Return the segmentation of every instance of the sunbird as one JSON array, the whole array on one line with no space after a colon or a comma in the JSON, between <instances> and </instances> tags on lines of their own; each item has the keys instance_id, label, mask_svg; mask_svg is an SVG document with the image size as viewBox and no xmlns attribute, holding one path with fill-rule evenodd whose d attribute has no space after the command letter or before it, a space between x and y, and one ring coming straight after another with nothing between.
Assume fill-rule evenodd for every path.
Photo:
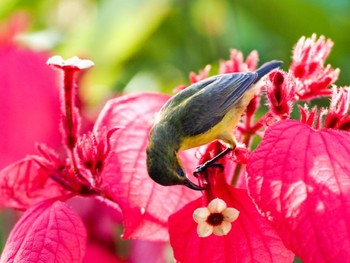
<instances>
[{"instance_id":1,"label":"sunbird","mask_svg":"<svg viewBox=\"0 0 350 263\"><path fill-rule=\"evenodd\" d=\"M186 175L178 153L185 150L207 144L217 139L226 145L226 149L209 161L202 165L197 167L193 174L203 171L208 167L215 164L216 159L217 160L235 148L237 143L233 133L233 130L239 121L246 107L262 85L261 78L273 70L279 67L283 62L274 60L264 64L254 72L234 73L216 75L203 80L191 85L170 98L161 109L154 123L149 135L147 150L147 167L149 176L156 182L164 186L177 185L184 185L195 190L203 190L203 187L195 184L188 179Z\"/></svg>"}]
</instances>

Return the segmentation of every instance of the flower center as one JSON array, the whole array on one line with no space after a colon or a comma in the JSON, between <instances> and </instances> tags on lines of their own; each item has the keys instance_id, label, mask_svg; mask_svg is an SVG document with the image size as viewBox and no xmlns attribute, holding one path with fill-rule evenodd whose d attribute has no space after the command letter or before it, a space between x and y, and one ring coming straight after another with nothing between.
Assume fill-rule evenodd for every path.
<instances>
[{"instance_id":1,"label":"flower center","mask_svg":"<svg viewBox=\"0 0 350 263\"><path fill-rule=\"evenodd\" d=\"M207 223L213 226L217 226L221 224L223 222L224 218L223 214L221 213L211 213L208 217L206 221L207 221Z\"/></svg>"}]
</instances>

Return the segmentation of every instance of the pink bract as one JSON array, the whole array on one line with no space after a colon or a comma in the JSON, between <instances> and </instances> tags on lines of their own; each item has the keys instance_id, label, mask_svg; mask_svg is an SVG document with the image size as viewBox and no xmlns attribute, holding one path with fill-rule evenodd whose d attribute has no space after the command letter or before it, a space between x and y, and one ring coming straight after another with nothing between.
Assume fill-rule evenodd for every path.
<instances>
[{"instance_id":1,"label":"pink bract","mask_svg":"<svg viewBox=\"0 0 350 263\"><path fill-rule=\"evenodd\" d=\"M124 238L137 238L158 241L164 241L168 239L167 224L168 217L188 202L198 197L198 193L181 186L169 187L168 188L157 184L149 177L146 167L146 149L149 132L158 111L169 98L169 96L155 93L143 93L116 98L109 101L105 106L96 122L94 129L95 133L99 134L104 126L108 129L116 126L122 127L115 135L111 145L112 151L110 156L105 165L102 175L103 187L107 195L111 197L120 207L123 213L125 231L123 235ZM190 165L196 161L195 156L186 154L182 156L184 164Z\"/></svg>"},{"instance_id":2,"label":"pink bract","mask_svg":"<svg viewBox=\"0 0 350 263\"><path fill-rule=\"evenodd\" d=\"M60 135L58 130L59 116L59 96L54 73L45 64L47 57L46 55L19 48L12 44L2 45L0 44L0 108L0 138L0 169L11 163L20 159L29 154L34 153L34 146L36 142L40 142L47 143L52 146L58 146L60 142Z\"/></svg>"},{"instance_id":3,"label":"pink bract","mask_svg":"<svg viewBox=\"0 0 350 263\"><path fill-rule=\"evenodd\" d=\"M20 209L26 209L38 202L54 197L60 197L69 193L49 177L49 172L38 165L34 158L28 156L27 158L12 164L0 171L0 208L5 207Z\"/></svg>"},{"instance_id":4,"label":"pink bract","mask_svg":"<svg viewBox=\"0 0 350 263\"><path fill-rule=\"evenodd\" d=\"M264 263L273 262L283 262L287 263L292 262L294 257L293 253L286 249L275 231L266 219L261 216L248 196L247 191L233 188L233 187L226 185L226 192L222 194L229 207L234 207L240 211L238 219L232 223L232 227L229 233L225 236L217 236L213 235L203 238L198 236L196 229L198 224L192 218L194 210L202 206L202 199L200 198L188 204L178 212L172 215L169 220L169 225L170 241L174 251L174 255L177 262L186 263L219 262L260 262Z\"/></svg>"},{"instance_id":5,"label":"pink bract","mask_svg":"<svg viewBox=\"0 0 350 263\"><path fill-rule=\"evenodd\" d=\"M305 124L291 120L287 120L278 123L268 129L262 142L259 146L251 155L247 166L248 178L248 188L251 196L261 212L271 221L287 247L294 251L303 262L340 262L350 256L350 225L349 221L350 215L350 169L348 164L350 157L350 135L344 132L324 129L318 132Z\"/></svg>"},{"instance_id":6,"label":"pink bract","mask_svg":"<svg viewBox=\"0 0 350 263\"><path fill-rule=\"evenodd\" d=\"M28 210L24 214L12 230L4 248L0 261L1 263L20 262L34 263L43 262L77 263L82 261L85 255L86 245L86 230L81 220L77 214L65 204L51 199L39 203Z\"/></svg>"}]
</instances>

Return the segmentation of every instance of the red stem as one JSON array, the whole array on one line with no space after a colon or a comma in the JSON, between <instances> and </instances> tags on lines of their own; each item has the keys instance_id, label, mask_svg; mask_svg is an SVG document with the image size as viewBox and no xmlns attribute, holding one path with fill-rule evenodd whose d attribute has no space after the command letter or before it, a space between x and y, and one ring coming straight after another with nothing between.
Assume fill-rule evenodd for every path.
<instances>
[{"instance_id":1,"label":"red stem","mask_svg":"<svg viewBox=\"0 0 350 263\"><path fill-rule=\"evenodd\" d=\"M266 121L271 115L269 111L263 115L252 127L251 124L252 120L252 116L246 116L245 123L245 127L241 129L241 131L244 135L243 140L243 142L249 150L251 142L253 136L265 125ZM240 173L243 166L242 164L238 163L235 168L233 176L231 183L234 187L236 185L239 179Z\"/></svg>"},{"instance_id":2,"label":"red stem","mask_svg":"<svg viewBox=\"0 0 350 263\"><path fill-rule=\"evenodd\" d=\"M74 68L64 68L63 71L64 98L63 113L62 115L65 116L65 120L61 120L65 131L66 144L70 153L72 163L77 175L81 180L86 181L86 178L80 174L78 169L77 160L74 150L77 140L77 130L78 124L76 119L74 115L75 103L75 90L76 86L75 81L75 74L77 70Z\"/></svg>"},{"instance_id":3,"label":"red stem","mask_svg":"<svg viewBox=\"0 0 350 263\"><path fill-rule=\"evenodd\" d=\"M74 123L74 97L75 99L74 92L75 85L74 78L75 70L73 69L64 69L63 81L64 83L64 102L65 100L64 109L64 116L66 117L64 126L66 130L66 143L69 149L74 149L76 142L77 138L76 131L76 123Z\"/></svg>"}]
</instances>

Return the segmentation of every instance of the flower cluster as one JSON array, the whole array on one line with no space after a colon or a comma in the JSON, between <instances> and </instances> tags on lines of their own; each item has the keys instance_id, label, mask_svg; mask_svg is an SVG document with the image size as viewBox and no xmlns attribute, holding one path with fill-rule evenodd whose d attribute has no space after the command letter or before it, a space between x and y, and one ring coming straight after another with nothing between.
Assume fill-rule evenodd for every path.
<instances>
[{"instance_id":1,"label":"flower cluster","mask_svg":"<svg viewBox=\"0 0 350 263\"><path fill-rule=\"evenodd\" d=\"M312 34L311 38L301 37L293 51L293 60L287 71L275 70L265 78L263 87L250 102L234 134L239 143L234 151L217 160L214 166L195 174L191 180L198 180L198 185L206 187L201 191L193 191L181 186L164 187L152 181L146 173L146 147L149 134L157 113L171 96L158 93L142 93L121 96L108 101L100 113L91 131L82 131L80 112L76 106L77 86L76 76L79 71L93 66L92 61L75 58L65 60L56 56L48 60L48 64L62 72L61 107L60 130L63 138L62 149L54 150L42 143L37 145L38 155L30 155L0 171L0 208L5 207L26 210L12 230L4 248L0 262L10 262L15 257L24 262L35 262L43 260L66 262L82 262L89 257L94 247L89 245L87 231L80 217L67 203L72 197L95 198L110 206L123 224L123 239L152 241L151 249L157 256L163 255L164 243L170 241L176 262L293 262L295 255L305 262L337 262L349 257L350 238L348 234L350 209L350 170L347 164L350 157L350 118L349 114L350 88L334 86L340 71L324 63L334 43L330 40ZM196 166L207 162L224 150L224 146L217 140L207 146L179 153L186 173L190 176ZM233 49L229 60L220 62L219 73L255 71L258 64L258 52L252 51L245 60L241 51ZM330 108L299 106L298 101L306 101L323 96L330 96ZM189 83L194 83L208 77L211 67L207 66L199 74L191 73ZM298 104L300 113L300 120L291 120L291 112ZM263 114L261 104L264 99L269 108ZM114 257L103 262L116 262ZM254 147L256 141L260 141L258 147Z\"/></svg>"},{"instance_id":2,"label":"flower cluster","mask_svg":"<svg viewBox=\"0 0 350 263\"><path fill-rule=\"evenodd\" d=\"M321 36L318 40L314 34L311 38L302 37L294 48L293 61L288 71L277 70L267 76L264 87L269 110L260 118L255 117L256 112L260 107L262 92L258 93L248 106L244 117L234 135L244 144L238 148L232 156L222 158L221 163L225 170L220 172L216 167L198 176L199 183L206 186L201 201L201 208L194 209L189 205L170 218L170 240L175 252L175 257L181 262L189 262L188 255L194 255L199 259L203 254L212 259L220 258L220 262L229 262L241 259L263 262L291 262L294 253L306 262L324 262L335 260L348 253L345 245L338 248L336 254L332 252L333 247L329 244L326 255L319 252L310 253L311 247L305 246L297 239L307 236L316 250L325 245L316 237L326 221L327 215L327 207L331 210L331 201L326 194L315 192L331 188L331 181L339 179L348 181L348 169L342 170L341 174L336 174L332 162L337 154L330 154L327 149L330 144L336 144L349 134L337 134L323 128L348 131L349 115L349 87L339 88L333 85L340 71L323 65L334 42ZM269 233L269 237L275 236L274 242L266 236L262 237L274 250L256 249L256 253L261 255L261 259L242 255L239 250L234 250L235 242L232 237L243 240L237 225L241 227L255 220L260 220L259 216L263 216L277 228L268 230L261 222L260 229L264 229L263 233ZM250 54L246 63L239 51L232 51L230 61L221 62L221 73L254 70L258 59L255 53ZM288 120L295 104L300 100L306 100L327 95L332 95L329 109L315 107L310 111L308 106L300 107L300 122ZM260 212L256 215L251 214L245 219L248 208L248 201L243 208L233 202L235 194L231 185L246 189ZM215 141L201 158L200 163L204 163L223 150ZM200 239L195 239L193 234L195 227L188 227L186 232L179 229L183 224L190 225L185 216L190 220L191 210L197 226L197 232ZM210 246L219 247L224 241L236 253L230 257L230 252L224 249L218 249L212 254L203 251ZM306 213L316 214L322 218L318 223L318 227L312 235L307 235L309 224L317 224ZM262 143L255 151L251 152L251 141L256 136L263 137ZM303 207L310 202L319 202L324 203L313 211L308 211ZM223 209L216 210L211 207L221 199L224 208L237 212L227 212ZM340 221L347 220L341 213L341 207L345 202L340 202L336 209ZM181 245L181 240L184 236L191 240L191 248ZM347 191L338 186L335 195L340 199L341 194ZM343 148L340 159L346 158L347 145L341 144ZM244 247L259 247L255 241L251 240ZM310 136L311 130L300 123L321 131ZM211 233L225 235L219 239L208 237ZM240 157L243 151L243 158L234 158L236 151ZM316 183L324 179L323 188ZM301 225L295 236L296 224ZM235 220L224 220L225 216ZM325 141L320 141L321 137L326 137ZM318 146L325 150L319 152ZM312 189L303 187L312 186ZM340 137L334 141L335 137Z\"/></svg>"},{"instance_id":3,"label":"flower cluster","mask_svg":"<svg viewBox=\"0 0 350 263\"><path fill-rule=\"evenodd\" d=\"M324 36L321 36L318 40L316 34L312 34L311 38L302 37L295 46L293 54L293 60L290 69L290 73L295 79L296 99L305 100L320 96L330 95L330 90L327 88L337 80L339 73L339 69L334 69L329 65L325 66L324 63L330 52L333 45L333 42L329 39L326 40Z\"/></svg>"}]
</instances>

